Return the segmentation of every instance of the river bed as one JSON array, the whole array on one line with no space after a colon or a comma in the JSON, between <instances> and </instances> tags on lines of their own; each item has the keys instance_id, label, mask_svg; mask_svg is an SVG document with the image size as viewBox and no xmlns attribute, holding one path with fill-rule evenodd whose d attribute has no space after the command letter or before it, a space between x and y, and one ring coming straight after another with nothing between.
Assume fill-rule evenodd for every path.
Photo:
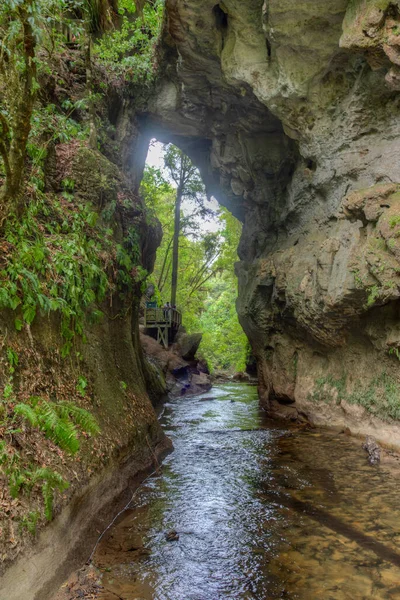
<instances>
[{"instance_id":1,"label":"river bed","mask_svg":"<svg viewBox=\"0 0 400 600\"><path fill-rule=\"evenodd\" d=\"M101 590L92 596L104 600L173 600L272 599L311 600L400 599L400 516L399 481L386 467L370 467L359 442L342 434L296 428L272 422L260 411L255 386L226 383L201 396L177 399L166 405L162 421L166 434L172 438L176 450L166 459L159 472L146 481L136 493L129 508L100 541L94 557L94 564L104 572Z\"/></svg>"}]
</instances>

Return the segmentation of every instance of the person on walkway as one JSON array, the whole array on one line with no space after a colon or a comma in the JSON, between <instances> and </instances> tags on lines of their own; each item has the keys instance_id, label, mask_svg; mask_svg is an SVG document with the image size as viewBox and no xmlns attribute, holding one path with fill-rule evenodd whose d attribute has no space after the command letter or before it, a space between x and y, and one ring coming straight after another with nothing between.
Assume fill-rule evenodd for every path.
<instances>
[{"instance_id":1,"label":"person on walkway","mask_svg":"<svg viewBox=\"0 0 400 600\"><path fill-rule=\"evenodd\" d=\"M170 302L165 302L167 303L163 306L164 312L164 318L167 322L169 319L169 318L171 307Z\"/></svg>"}]
</instances>

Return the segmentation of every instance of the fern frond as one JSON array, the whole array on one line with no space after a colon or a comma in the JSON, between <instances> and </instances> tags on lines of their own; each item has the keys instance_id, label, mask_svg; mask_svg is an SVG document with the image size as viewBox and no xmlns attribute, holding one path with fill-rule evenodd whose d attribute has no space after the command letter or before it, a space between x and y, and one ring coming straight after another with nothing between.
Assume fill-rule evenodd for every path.
<instances>
[{"instance_id":1,"label":"fern frond","mask_svg":"<svg viewBox=\"0 0 400 600\"><path fill-rule=\"evenodd\" d=\"M58 418L58 420L53 431L52 437L53 441L63 449L68 451L72 454L74 454L79 450L80 446L75 425L71 421Z\"/></svg>"},{"instance_id":2,"label":"fern frond","mask_svg":"<svg viewBox=\"0 0 400 600\"><path fill-rule=\"evenodd\" d=\"M92 435L96 435L100 432L100 428L95 417L91 413L84 409L79 407L74 404L70 402L63 402L58 405L60 411L64 419L67 415L72 418L76 425L78 425L84 431Z\"/></svg>"},{"instance_id":3,"label":"fern frond","mask_svg":"<svg viewBox=\"0 0 400 600\"><path fill-rule=\"evenodd\" d=\"M20 403L15 406L14 410L14 414L22 417L27 420L32 427L38 427L39 424L37 412L30 406L24 403Z\"/></svg>"},{"instance_id":4,"label":"fern frond","mask_svg":"<svg viewBox=\"0 0 400 600\"><path fill-rule=\"evenodd\" d=\"M33 474L33 478L35 482L43 480L42 488L42 492L45 508L45 513L46 519L50 521L52 519L54 496L55 489L57 489L61 492L68 488L69 486L68 482L64 480L60 474L47 468L38 468Z\"/></svg>"},{"instance_id":5,"label":"fern frond","mask_svg":"<svg viewBox=\"0 0 400 600\"><path fill-rule=\"evenodd\" d=\"M37 411L40 428L43 429L48 436L51 437L59 419L58 415L52 403L42 400L40 404L37 405L36 410Z\"/></svg>"},{"instance_id":6,"label":"fern frond","mask_svg":"<svg viewBox=\"0 0 400 600\"><path fill-rule=\"evenodd\" d=\"M15 471L11 472L9 479L9 487L12 498L17 498L20 490L22 486L27 480L25 475L23 472L15 470Z\"/></svg>"},{"instance_id":7,"label":"fern frond","mask_svg":"<svg viewBox=\"0 0 400 600\"><path fill-rule=\"evenodd\" d=\"M44 501L45 507L45 515L47 520L50 521L52 520L53 507L54 495L54 490L47 481L42 486L42 493Z\"/></svg>"},{"instance_id":8,"label":"fern frond","mask_svg":"<svg viewBox=\"0 0 400 600\"><path fill-rule=\"evenodd\" d=\"M37 483L38 481L42 481L46 482L53 487L63 491L69 487L69 483L57 472L50 469L46 467L42 467L36 469L32 474L32 479L33 483Z\"/></svg>"},{"instance_id":9,"label":"fern frond","mask_svg":"<svg viewBox=\"0 0 400 600\"><path fill-rule=\"evenodd\" d=\"M95 435L99 433L100 429L96 420L91 413L77 406L71 402L64 402L56 403L37 397L32 397L30 400L31 405L21 403L16 406L14 412L27 420L31 426L40 428L46 435L50 439L62 449L74 454L79 450L80 446L78 435L77 427L90 434Z\"/></svg>"}]
</instances>

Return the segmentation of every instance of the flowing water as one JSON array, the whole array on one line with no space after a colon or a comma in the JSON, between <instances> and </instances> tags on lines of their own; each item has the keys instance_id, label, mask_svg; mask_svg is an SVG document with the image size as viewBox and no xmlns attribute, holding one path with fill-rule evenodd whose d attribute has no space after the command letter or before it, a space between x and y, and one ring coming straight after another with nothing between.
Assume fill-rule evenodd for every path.
<instances>
[{"instance_id":1,"label":"flowing water","mask_svg":"<svg viewBox=\"0 0 400 600\"><path fill-rule=\"evenodd\" d=\"M173 440L175 451L166 459L159 474L149 479L138 491L130 507L101 541L93 561L104 571L102 600L152 599L157 600L288 599L311 600L400 599L400 513L399 480L384 467L369 467L360 443L344 435L284 426L268 421L259 409L255 386L228 384L219 386L203 396L178 399L167 405L162 421L166 432Z\"/></svg>"}]
</instances>

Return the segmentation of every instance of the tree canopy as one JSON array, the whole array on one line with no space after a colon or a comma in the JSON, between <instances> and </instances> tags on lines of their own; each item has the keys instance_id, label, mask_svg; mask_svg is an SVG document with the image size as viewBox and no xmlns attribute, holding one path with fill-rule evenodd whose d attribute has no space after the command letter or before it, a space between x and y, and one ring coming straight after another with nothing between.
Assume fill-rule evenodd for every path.
<instances>
[{"instance_id":1,"label":"tree canopy","mask_svg":"<svg viewBox=\"0 0 400 600\"><path fill-rule=\"evenodd\" d=\"M211 370L220 369L230 371L245 369L247 350L247 340L239 324L235 306L237 291L237 284L234 272L234 264L237 259L237 249L241 232L241 224L226 210L221 208L215 217L219 223L218 231L206 232L200 227L206 216L202 203L190 203L191 211L181 211L181 222L179 242L179 284L177 290L177 305L183 314L184 325L189 332L201 331L204 335L200 353L207 361ZM177 191L164 177L161 171L151 167L146 167L141 190L150 212L160 220L163 230L163 241L158 251L154 272L150 278L155 287L158 302L163 303L171 298L172 247L174 234L174 210Z\"/></svg>"}]
</instances>

